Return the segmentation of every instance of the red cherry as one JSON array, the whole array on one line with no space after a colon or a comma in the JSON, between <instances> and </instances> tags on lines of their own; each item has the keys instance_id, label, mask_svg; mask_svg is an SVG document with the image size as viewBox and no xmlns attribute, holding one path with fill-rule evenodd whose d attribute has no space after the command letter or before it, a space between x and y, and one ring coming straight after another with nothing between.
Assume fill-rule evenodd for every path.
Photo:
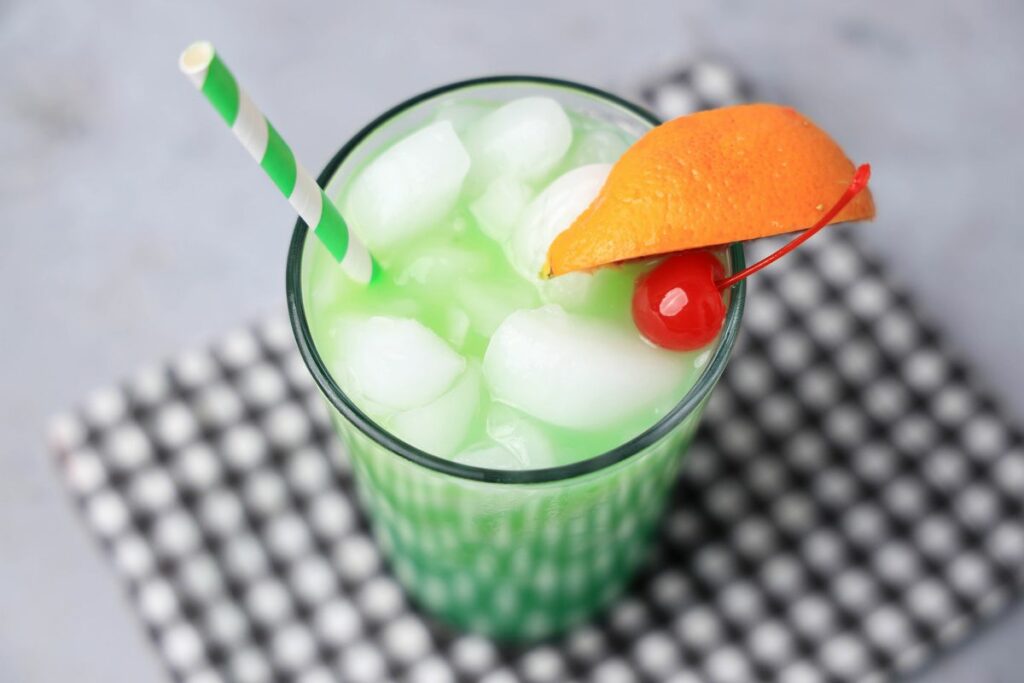
<instances>
[{"instance_id":1,"label":"red cherry","mask_svg":"<svg viewBox=\"0 0 1024 683\"><path fill-rule=\"evenodd\" d=\"M645 337L655 344L668 349L685 351L701 348L713 340L723 324L726 309L721 292L715 282L724 276L724 268L718 259L707 251L686 251L672 255L638 280L632 302L632 312L636 326Z\"/></svg>"},{"instance_id":2,"label":"red cherry","mask_svg":"<svg viewBox=\"0 0 1024 683\"><path fill-rule=\"evenodd\" d=\"M760 261L724 279L724 270L719 261L707 251L684 251L671 256L637 281L632 303L632 312L636 326L647 339L664 348L683 351L699 349L713 340L724 323L725 307L721 293L752 274L764 268L795 249L823 228L860 192L866 187L871 175L870 165L864 164L857 168L849 185L832 207L822 215L816 223L785 245Z\"/></svg>"}]
</instances>

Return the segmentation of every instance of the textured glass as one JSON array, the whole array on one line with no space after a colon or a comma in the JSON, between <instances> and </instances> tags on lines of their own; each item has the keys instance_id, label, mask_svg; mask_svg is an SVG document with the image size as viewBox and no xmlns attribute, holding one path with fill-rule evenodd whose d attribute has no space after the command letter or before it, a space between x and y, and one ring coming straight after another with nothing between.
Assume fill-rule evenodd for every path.
<instances>
[{"instance_id":1,"label":"textured glass","mask_svg":"<svg viewBox=\"0 0 1024 683\"><path fill-rule=\"evenodd\" d=\"M303 255L312 236L301 221L297 224L289 255L287 279L290 317L302 355L332 409L333 421L350 454L361 499L379 543L399 579L417 601L448 623L504 638L535 638L554 633L582 620L616 597L641 561L709 393L720 376L736 336L743 305L744 285L733 288L725 328L700 378L672 411L642 434L615 449L581 462L550 469L509 472L472 467L434 457L398 440L360 411L336 384L316 350L305 317ZM570 109L607 120L637 136L657 122L651 115L606 93L567 82L519 77L501 77L451 85L414 98L381 116L347 143L319 177L333 197L380 145L422 124L439 104L469 96L501 101L539 94L553 97ZM734 245L730 251L730 270L743 268L742 250Z\"/></svg>"}]
</instances>

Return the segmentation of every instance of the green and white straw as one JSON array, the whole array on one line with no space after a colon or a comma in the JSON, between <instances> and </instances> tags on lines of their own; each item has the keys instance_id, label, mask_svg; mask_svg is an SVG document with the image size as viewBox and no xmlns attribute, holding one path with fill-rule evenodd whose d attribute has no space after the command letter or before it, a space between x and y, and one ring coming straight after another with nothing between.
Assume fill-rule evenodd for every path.
<instances>
[{"instance_id":1,"label":"green and white straw","mask_svg":"<svg viewBox=\"0 0 1024 683\"><path fill-rule=\"evenodd\" d=\"M327 197L307 170L297 162L291 149L241 87L209 42L202 41L191 44L182 54L179 61L181 69L204 95L230 127L242 145L260 165L302 218L307 223L349 276L360 284L370 282L375 264L366 248L351 231L336 207Z\"/></svg>"}]
</instances>

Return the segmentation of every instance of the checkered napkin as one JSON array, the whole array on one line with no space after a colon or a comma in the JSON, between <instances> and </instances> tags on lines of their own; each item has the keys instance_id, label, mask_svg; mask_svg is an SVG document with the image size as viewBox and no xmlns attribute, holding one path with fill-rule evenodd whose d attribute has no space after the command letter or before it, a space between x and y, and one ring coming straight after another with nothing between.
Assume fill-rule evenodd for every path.
<instances>
[{"instance_id":1,"label":"checkered napkin","mask_svg":"<svg viewBox=\"0 0 1024 683\"><path fill-rule=\"evenodd\" d=\"M1008 604L1024 582L1024 453L1020 437L870 256L841 228L827 231L752 281L742 341L705 415L649 561L629 590L607 613L562 638L515 649L441 627L411 605L383 562L356 502L349 467L282 316L233 332L211 348L185 353L167 365L146 370L124 384L95 392L77 411L54 420L52 439L62 474L91 531L99 538L174 680L190 683L284 681L554 683L569 681L622 682L879 681L916 668ZM729 70L703 64L663 80L645 95L664 116L740 99L742 92ZM764 253L775 246L767 240L750 250Z\"/></svg>"}]
</instances>

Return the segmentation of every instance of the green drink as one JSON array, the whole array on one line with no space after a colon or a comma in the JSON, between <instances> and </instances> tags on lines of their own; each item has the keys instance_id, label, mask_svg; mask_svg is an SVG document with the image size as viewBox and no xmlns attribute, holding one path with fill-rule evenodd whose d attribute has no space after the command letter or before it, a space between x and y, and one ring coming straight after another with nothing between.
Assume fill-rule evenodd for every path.
<instances>
[{"instance_id":1,"label":"green drink","mask_svg":"<svg viewBox=\"0 0 1024 683\"><path fill-rule=\"evenodd\" d=\"M387 113L350 141L323 172L328 194L381 266L369 287L351 282L301 222L296 229L288 264L289 302L299 347L333 410L334 422L351 455L359 489L379 541L400 580L420 603L448 622L504 638L534 638L556 632L585 618L617 595L641 559L708 394L724 368L738 326L743 296L742 285L732 292L726 324L718 341L687 354L657 349L643 341L629 316L634 280L652 266L645 262L541 281L539 274L548 245L593 199L618 155L655 123L649 115L609 95L568 83L510 77L453 85L412 100ZM738 247L720 254L728 272L742 267L742 253Z\"/></svg>"}]
</instances>

